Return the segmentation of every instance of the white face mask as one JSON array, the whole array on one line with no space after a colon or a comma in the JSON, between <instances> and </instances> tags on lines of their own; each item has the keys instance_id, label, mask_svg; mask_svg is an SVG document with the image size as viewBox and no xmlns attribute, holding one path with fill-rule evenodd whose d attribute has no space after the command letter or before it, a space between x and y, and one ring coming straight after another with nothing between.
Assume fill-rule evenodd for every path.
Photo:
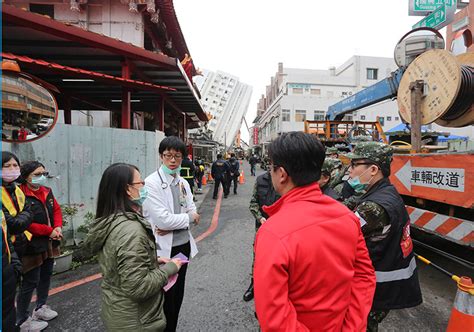
<instances>
[{"instance_id":1,"label":"white face mask","mask_svg":"<svg viewBox=\"0 0 474 332\"><path fill-rule=\"evenodd\" d=\"M2 178L4 182L9 183L10 183L18 179L21 174L19 169L2 169Z\"/></svg>"}]
</instances>

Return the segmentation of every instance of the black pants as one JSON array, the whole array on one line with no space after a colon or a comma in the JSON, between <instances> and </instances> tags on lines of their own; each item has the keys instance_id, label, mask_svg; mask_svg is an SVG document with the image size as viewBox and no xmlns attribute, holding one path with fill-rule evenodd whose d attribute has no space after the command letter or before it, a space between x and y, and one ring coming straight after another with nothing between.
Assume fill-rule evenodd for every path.
<instances>
[{"instance_id":1,"label":"black pants","mask_svg":"<svg viewBox=\"0 0 474 332\"><path fill-rule=\"evenodd\" d=\"M6 264L4 266L2 261L2 331L9 332L16 331L15 327L16 319L15 300L16 286L16 277L12 264Z\"/></svg>"},{"instance_id":2,"label":"black pants","mask_svg":"<svg viewBox=\"0 0 474 332\"><path fill-rule=\"evenodd\" d=\"M219 185L222 184L223 188L224 196L227 196L228 194L228 189L227 182L224 176L220 178L215 178L214 181L215 181L214 186L213 198L217 198L218 191L219 189Z\"/></svg>"},{"instance_id":3,"label":"black pants","mask_svg":"<svg viewBox=\"0 0 474 332\"><path fill-rule=\"evenodd\" d=\"M40 308L47 302L50 286L51 277L53 270L54 262L54 258L49 258L44 261L42 265L31 270L23 274L22 281L19 290L17 301L17 324L19 325L27 319L29 315L28 309L35 289L37 294L36 309Z\"/></svg>"},{"instance_id":4,"label":"black pants","mask_svg":"<svg viewBox=\"0 0 474 332\"><path fill-rule=\"evenodd\" d=\"M183 264L178 273L178 278L175 284L165 294L164 311L167 321L167 325L165 331L168 332L168 331L172 332L176 331L176 327L177 327L180 308L183 300L185 287L185 280L187 269L187 264ZM178 254L181 253L189 258L191 250L190 243L189 241L188 243L174 247L172 247L171 254L171 258Z\"/></svg>"},{"instance_id":5,"label":"black pants","mask_svg":"<svg viewBox=\"0 0 474 332\"><path fill-rule=\"evenodd\" d=\"M190 187L191 191L191 192L194 196L194 178L186 178L186 180L188 183Z\"/></svg>"},{"instance_id":6,"label":"black pants","mask_svg":"<svg viewBox=\"0 0 474 332\"><path fill-rule=\"evenodd\" d=\"M233 175L235 176L229 176L228 188L228 192L230 192L230 189L232 185L232 181L234 183L234 187L233 191L235 195L237 193L238 181L238 176Z\"/></svg>"},{"instance_id":7,"label":"black pants","mask_svg":"<svg viewBox=\"0 0 474 332\"><path fill-rule=\"evenodd\" d=\"M367 332L377 332L378 330L378 326L388 314L390 310L386 310L384 311L370 311L368 318Z\"/></svg>"}]
</instances>

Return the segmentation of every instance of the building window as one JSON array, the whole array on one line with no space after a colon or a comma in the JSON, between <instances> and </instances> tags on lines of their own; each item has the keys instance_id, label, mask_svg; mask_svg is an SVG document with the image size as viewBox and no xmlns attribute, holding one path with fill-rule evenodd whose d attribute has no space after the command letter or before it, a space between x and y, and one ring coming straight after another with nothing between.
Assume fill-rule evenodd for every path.
<instances>
[{"instance_id":1,"label":"building window","mask_svg":"<svg viewBox=\"0 0 474 332\"><path fill-rule=\"evenodd\" d=\"M377 80L378 78L378 69L374 68L367 68L367 79L372 80Z\"/></svg>"},{"instance_id":2,"label":"building window","mask_svg":"<svg viewBox=\"0 0 474 332\"><path fill-rule=\"evenodd\" d=\"M303 88L292 88L293 94L303 94Z\"/></svg>"},{"instance_id":3,"label":"building window","mask_svg":"<svg viewBox=\"0 0 474 332\"><path fill-rule=\"evenodd\" d=\"M306 119L306 110L296 110L295 113L295 121L298 122L304 122Z\"/></svg>"},{"instance_id":4,"label":"building window","mask_svg":"<svg viewBox=\"0 0 474 332\"><path fill-rule=\"evenodd\" d=\"M30 11L38 14L45 15L49 16L49 17L54 19L54 5L42 4L30 4Z\"/></svg>"},{"instance_id":5,"label":"building window","mask_svg":"<svg viewBox=\"0 0 474 332\"><path fill-rule=\"evenodd\" d=\"M365 120L366 120L366 116L365 115L361 115L360 117L362 121Z\"/></svg>"},{"instance_id":6,"label":"building window","mask_svg":"<svg viewBox=\"0 0 474 332\"><path fill-rule=\"evenodd\" d=\"M311 95L319 95L321 94L321 90L319 89L311 89Z\"/></svg>"},{"instance_id":7,"label":"building window","mask_svg":"<svg viewBox=\"0 0 474 332\"><path fill-rule=\"evenodd\" d=\"M290 122L290 110L286 109L282 109L282 121L285 122Z\"/></svg>"},{"instance_id":8,"label":"building window","mask_svg":"<svg viewBox=\"0 0 474 332\"><path fill-rule=\"evenodd\" d=\"M399 117L395 117L395 121L399 121Z\"/></svg>"},{"instance_id":9,"label":"building window","mask_svg":"<svg viewBox=\"0 0 474 332\"><path fill-rule=\"evenodd\" d=\"M314 113L314 120L317 121L321 121L325 120L325 111L315 110Z\"/></svg>"},{"instance_id":10,"label":"building window","mask_svg":"<svg viewBox=\"0 0 474 332\"><path fill-rule=\"evenodd\" d=\"M391 116L387 116L387 121L392 121L392 117Z\"/></svg>"}]
</instances>

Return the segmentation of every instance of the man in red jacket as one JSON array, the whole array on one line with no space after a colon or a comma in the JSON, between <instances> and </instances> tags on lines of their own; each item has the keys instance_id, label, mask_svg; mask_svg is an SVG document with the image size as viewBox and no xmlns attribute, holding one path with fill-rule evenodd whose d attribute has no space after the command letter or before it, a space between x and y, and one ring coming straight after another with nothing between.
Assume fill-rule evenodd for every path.
<instances>
[{"instance_id":1,"label":"man in red jacket","mask_svg":"<svg viewBox=\"0 0 474 332\"><path fill-rule=\"evenodd\" d=\"M375 289L375 274L361 230L359 219L340 203L322 193L317 182L320 177L325 154L323 145L313 136L300 132L283 133L269 145L270 169L274 189L282 196L275 204L262 208L270 217L258 232L255 245L256 254L254 271L255 303L258 320L263 331L365 331Z\"/></svg>"}]
</instances>

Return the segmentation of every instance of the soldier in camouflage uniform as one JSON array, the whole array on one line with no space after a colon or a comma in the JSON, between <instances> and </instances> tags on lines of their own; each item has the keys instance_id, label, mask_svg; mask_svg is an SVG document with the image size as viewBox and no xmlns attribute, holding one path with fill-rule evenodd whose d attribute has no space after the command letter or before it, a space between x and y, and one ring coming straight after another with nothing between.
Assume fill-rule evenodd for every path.
<instances>
[{"instance_id":1,"label":"soldier in camouflage uniform","mask_svg":"<svg viewBox=\"0 0 474 332\"><path fill-rule=\"evenodd\" d=\"M339 159L326 157L322 166L321 172L321 176L318 182L323 193L324 194L337 200L341 200L340 195L330 187L330 182L331 184L332 179L337 173L340 167L342 167L342 163Z\"/></svg>"},{"instance_id":2,"label":"soldier in camouflage uniform","mask_svg":"<svg viewBox=\"0 0 474 332\"><path fill-rule=\"evenodd\" d=\"M360 219L362 230L377 277L377 286L371 311L368 317L367 331L378 331L378 325L386 316L391 309L398 309L411 307L419 305L422 301L415 259L413 255L413 246L409 232L410 220L403 201L398 193L389 180L393 149L388 145L377 142L364 142L357 145L353 153L347 155L351 160L349 185L356 191L357 200L351 200L352 209Z\"/></svg>"},{"instance_id":3,"label":"soldier in camouflage uniform","mask_svg":"<svg viewBox=\"0 0 474 332\"><path fill-rule=\"evenodd\" d=\"M326 152L325 150L326 157L334 158L338 158L338 149L335 147L326 147Z\"/></svg>"},{"instance_id":4,"label":"soldier in camouflage uniform","mask_svg":"<svg viewBox=\"0 0 474 332\"><path fill-rule=\"evenodd\" d=\"M269 170L263 174L257 177L254 187L252 196L249 207L250 211L255 219L255 228L257 233L259 228L266 220L268 216L262 209L263 206L267 206L271 205L278 200L280 196L274 189L272 183L271 176ZM249 301L253 298L254 294L253 287L253 275L252 277L251 284L246 292L245 292L243 297L244 301ZM252 265L252 272L253 270L253 263Z\"/></svg>"}]
</instances>

